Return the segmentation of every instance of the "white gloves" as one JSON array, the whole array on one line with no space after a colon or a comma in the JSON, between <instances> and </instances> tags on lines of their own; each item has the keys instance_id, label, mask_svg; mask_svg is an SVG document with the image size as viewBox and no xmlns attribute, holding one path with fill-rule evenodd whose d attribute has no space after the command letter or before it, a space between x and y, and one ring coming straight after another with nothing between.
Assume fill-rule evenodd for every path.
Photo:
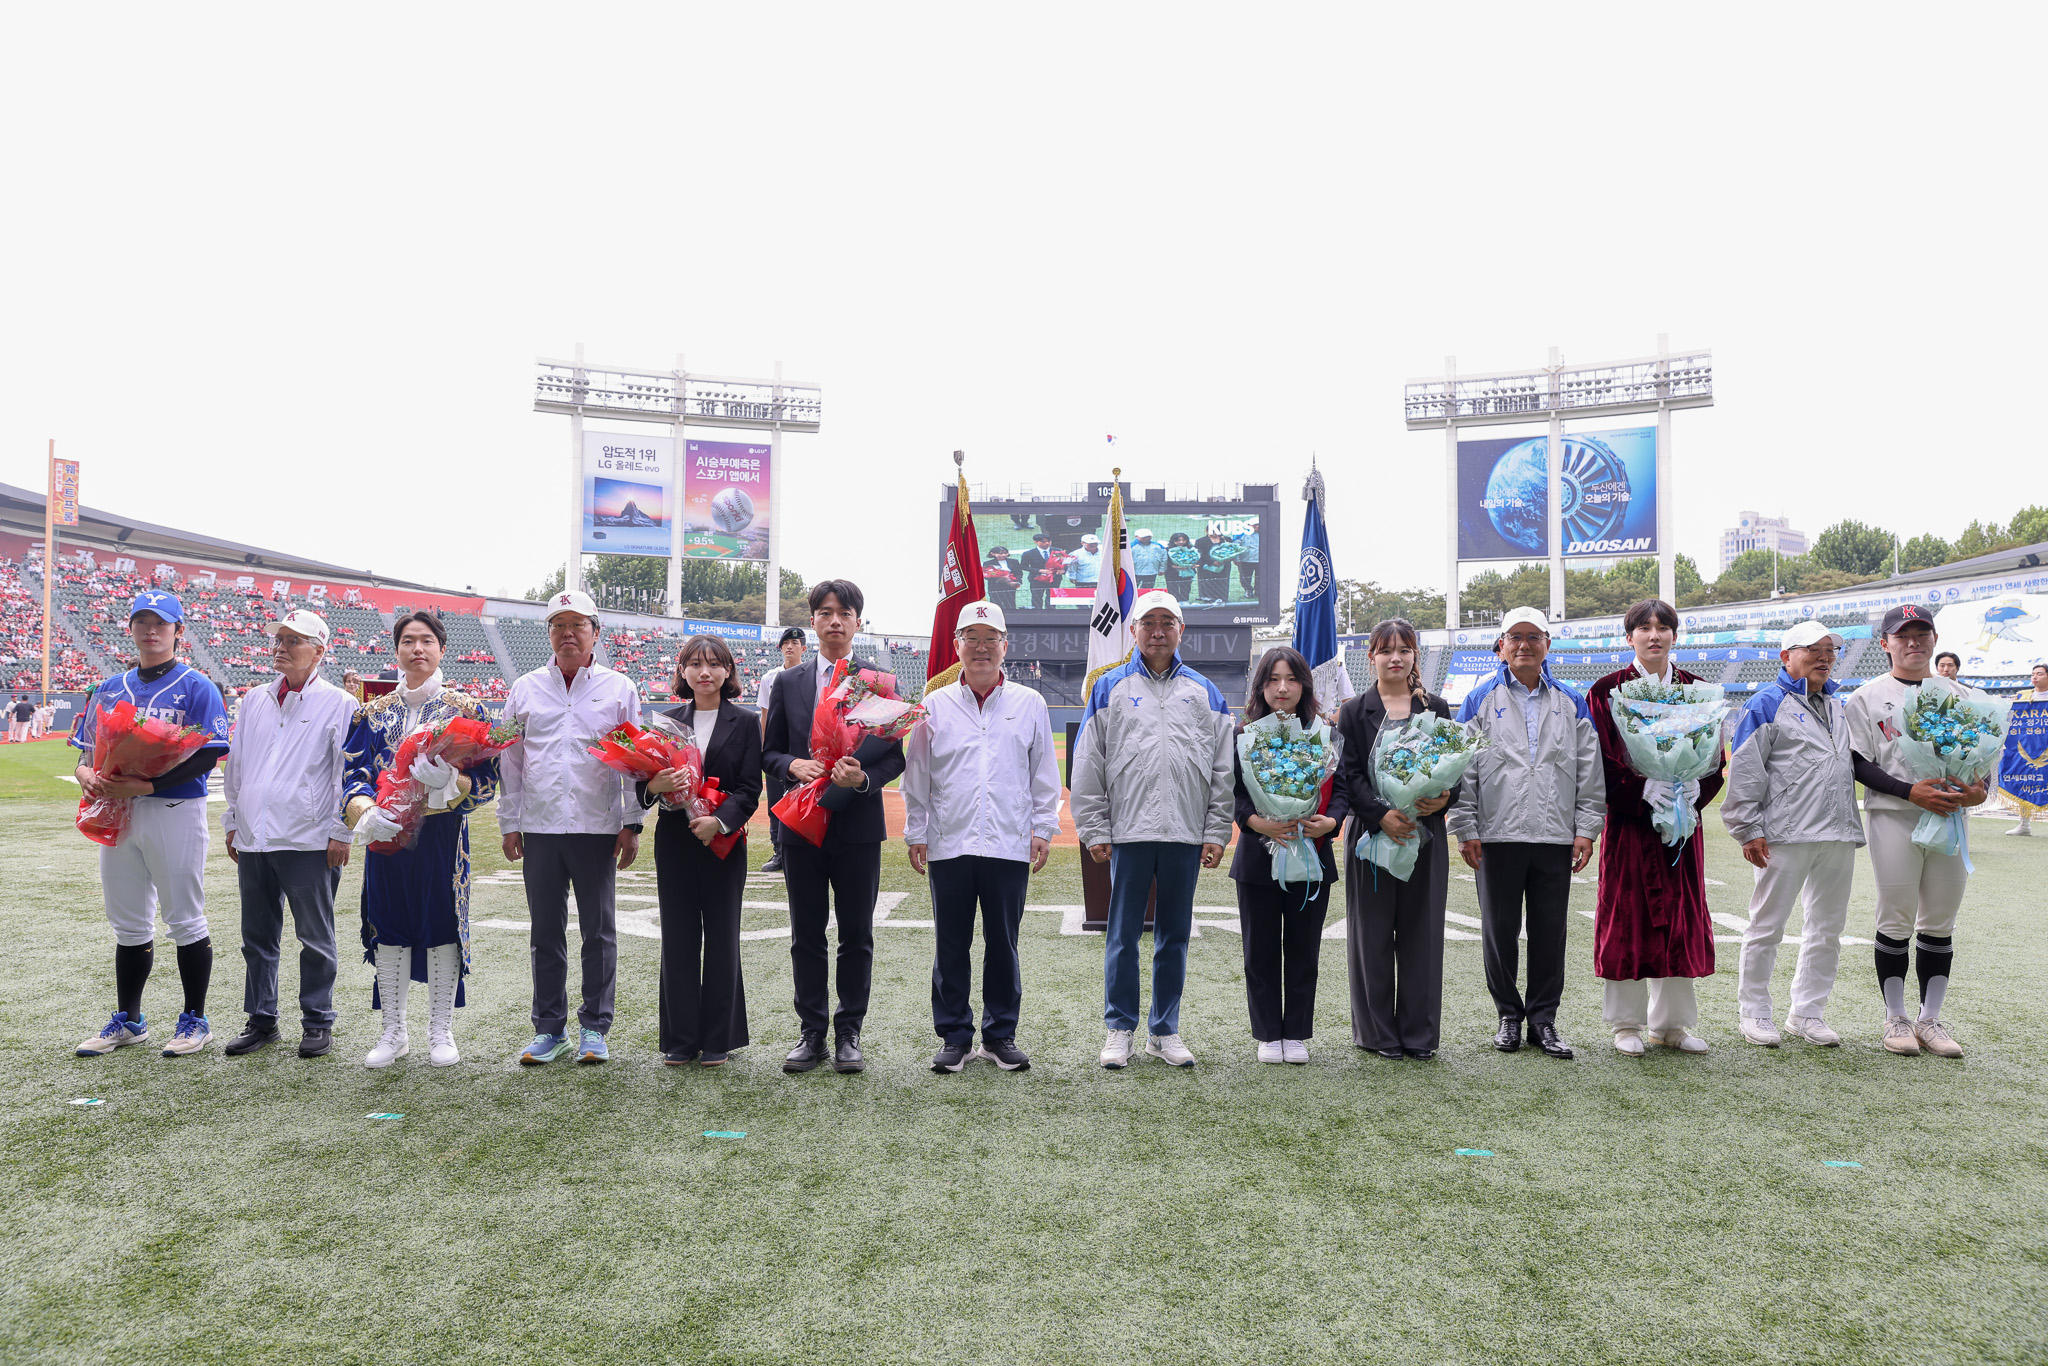
<instances>
[{"instance_id":1,"label":"white gloves","mask_svg":"<svg viewBox=\"0 0 2048 1366\"><path fill-rule=\"evenodd\" d=\"M1684 806L1695 806L1701 787L1696 779L1679 784L1658 780L1645 782L1645 801L1657 812L1666 812L1674 810L1682 799Z\"/></svg>"},{"instance_id":2,"label":"white gloves","mask_svg":"<svg viewBox=\"0 0 2048 1366\"><path fill-rule=\"evenodd\" d=\"M1696 807L1700 791L1700 784L1698 780L1688 780L1683 786L1684 803L1689 807Z\"/></svg>"},{"instance_id":3,"label":"white gloves","mask_svg":"<svg viewBox=\"0 0 2048 1366\"><path fill-rule=\"evenodd\" d=\"M399 836L401 827L389 814L379 807L372 807L362 815L354 829L354 842L365 844L389 841Z\"/></svg>"},{"instance_id":4,"label":"white gloves","mask_svg":"<svg viewBox=\"0 0 2048 1366\"><path fill-rule=\"evenodd\" d=\"M458 772L454 767L436 756L412 764L411 776L422 783L427 792L427 805L430 810L442 810L449 806L458 794L455 784Z\"/></svg>"}]
</instances>

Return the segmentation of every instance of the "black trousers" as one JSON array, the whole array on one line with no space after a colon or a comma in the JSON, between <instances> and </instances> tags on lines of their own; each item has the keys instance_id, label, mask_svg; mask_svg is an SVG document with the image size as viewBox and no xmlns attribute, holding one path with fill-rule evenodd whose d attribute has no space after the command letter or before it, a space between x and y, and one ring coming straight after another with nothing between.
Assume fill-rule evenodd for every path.
<instances>
[{"instance_id":1,"label":"black trousers","mask_svg":"<svg viewBox=\"0 0 2048 1366\"><path fill-rule=\"evenodd\" d=\"M1256 562L1248 563L1240 560L1237 567L1241 584L1247 596L1255 599L1258 591L1257 581L1258 581L1259 566Z\"/></svg>"},{"instance_id":2,"label":"black trousers","mask_svg":"<svg viewBox=\"0 0 2048 1366\"><path fill-rule=\"evenodd\" d=\"M663 1053L729 1052L749 1045L739 939L747 865L746 840L740 840L723 860L689 833L686 813L664 810L658 818L654 843L661 927L659 994L659 1046Z\"/></svg>"},{"instance_id":3,"label":"black trousers","mask_svg":"<svg viewBox=\"0 0 2048 1366\"><path fill-rule=\"evenodd\" d=\"M1423 822L1430 835L1407 882L1347 854L1347 954L1354 1044L1372 1050L1434 1051L1439 1045L1442 1003L1445 913L1448 877L1442 813Z\"/></svg>"},{"instance_id":4,"label":"black trousers","mask_svg":"<svg viewBox=\"0 0 2048 1366\"><path fill-rule=\"evenodd\" d=\"M879 886L879 842L834 844L821 850L800 837L787 838L783 851L792 932L791 951L796 1010L802 1030L823 1032L827 1027L832 985L827 940L828 917L836 916L838 933L836 964L839 1007L828 1019L836 1034L860 1031L869 1005L873 956L873 914Z\"/></svg>"},{"instance_id":5,"label":"black trousers","mask_svg":"<svg viewBox=\"0 0 2048 1366\"><path fill-rule=\"evenodd\" d=\"M935 926L936 948L932 980L932 1004L935 1032L948 1043L969 1043L974 1037L974 1016L971 1003L973 942L978 906L983 930L983 1038L990 1041L1014 1039L1021 1009L1021 970L1018 941L1029 878L1029 861L965 855L929 863L928 871Z\"/></svg>"},{"instance_id":6,"label":"black trousers","mask_svg":"<svg viewBox=\"0 0 2048 1366\"><path fill-rule=\"evenodd\" d=\"M784 832L782 822L772 814L772 808L790 789L790 784L770 774L764 774L765 796L761 805L770 810L769 825L771 848L776 854L781 852Z\"/></svg>"},{"instance_id":7,"label":"black trousers","mask_svg":"<svg viewBox=\"0 0 2048 1366\"><path fill-rule=\"evenodd\" d=\"M1327 915L1332 882L1327 876L1303 905L1304 886L1237 882L1247 997L1253 1037L1260 1042L1311 1039L1322 935Z\"/></svg>"},{"instance_id":8,"label":"black trousers","mask_svg":"<svg viewBox=\"0 0 2048 1366\"><path fill-rule=\"evenodd\" d=\"M1051 591L1054 586L1052 583L1038 580L1034 577L1030 582L1030 601L1032 609L1045 609L1049 604Z\"/></svg>"},{"instance_id":9,"label":"black trousers","mask_svg":"<svg viewBox=\"0 0 2048 1366\"><path fill-rule=\"evenodd\" d=\"M567 1028L567 937L568 895L574 889L581 942L581 1002L576 1016L580 1027L608 1034L614 1015L617 950L615 896L617 835L603 834L529 834L524 835L523 881L530 914L530 956L534 995L531 1018L536 1033L561 1033Z\"/></svg>"},{"instance_id":10,"label":"black trousers","mask_svg":"<svg viewBox=\"0 0 2048 1366\"><path fill-rule=\"evenodd\" d=\"M1200 596L1205 600L1220 601L1228 598L1229 591L1230 570L1227 564L1212 569L1199 571Z\"/></svg>"},{"instance_id":11,"label":"black trousers","mask_svg":"<svg viewBox=\"0 0 2048 1366\"><path fill-rule=\"evenodd\" d=\"M1486 981L1499 1015L1524 1019L1531 1024L1554 1023L1565 980L1566 939L1572 856L1571 845L1486 841L1477 875ZM1527 997L1518 992L1518 935L1523 929L1525 899L1528 952Z\"/></svg>"}]
</instances>

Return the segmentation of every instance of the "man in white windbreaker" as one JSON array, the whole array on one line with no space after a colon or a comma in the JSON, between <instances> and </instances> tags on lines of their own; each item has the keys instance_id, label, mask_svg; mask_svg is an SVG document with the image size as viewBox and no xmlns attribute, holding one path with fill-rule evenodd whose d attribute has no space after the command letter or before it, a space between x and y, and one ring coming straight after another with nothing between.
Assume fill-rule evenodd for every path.
<instances>
[{"instance_id":1,"label":"man in white windbreaker","mask_svg":"<svg viewBox=\"0 0 2048 1366\"><path fill-rule=\"evenodd\" d=\"M524 862L523 877L530 916L534 1038L520 1056L524 1066L549 1063L572 1049L567 1030L567 903L573 885L582 947L578 1062L606 1062L616 983L615 872L630 867L637 855L642 819L632 783L588 754L589 740L640 718L640 698L631 680L595 662L598 623L595 604L587 594L570 588L549 598L546 618L553 658L511 684L502 716L525 721L524 738L500 757L499 821L505 858Z\"/></svg>"},{"instance_id":2,"label":"man in white windbreaker","mask_svg":"<svg viewBox=\"0 0 2048 1366\"><path fill-rule=\"evenodd\" d=\"M1191 1067L1195 1059L1180 1038L1178 1023L1198 871L1219 865L1234 819L1234 717L1220 690L1177 656L1183 627L1180 604L1171 594L1157 590L1139 595L1132 606L1136 643L1130 660L1100 676L1092 686L1072 768L1071 797L1075 826L1092 860L1111 864L1112 889L1105 949L1105 1017L1108 1034L1099 1059L1104 1067L1121 1070L1130 1060L1140 1004L1139 948L1149 894L1156 880L1152 997L1146 1052L1175 1066Z\"/></svg>"},{"instance_id":3,"label":"man in white windbreaker","mask_svg":"<svg viewBox=\"0 0 2048 1366\"><path fill-rule=\"evenodd\" d=\"M1771 977L1793 904L1804 896L1803 932L1787 1027L1796 1036L1818 1046L1837 1046L1841 1037L1823 1021L1823 1013L1836 976L1857 848L1866 842L1856 799L1852 728L1831 676L1844 638L1816 620L1790 627L1781 638L1781 674L1749 700L1734 731L1721 817L1755 871L1749 927L1744 936L1738 990L1741 1032L1751 1044L1774 1048L1782 1041L1773 1016Z\"/></svg>"},{"instance_id":4,"label":"man in white windbreaker","mask_svg":"<svg viewBox=\"0 0 2048 1366\"><path fill-rule=\"evenodd\" d=\"M1876 883L1876 967L1886 1012L1884 1048L1898 1054L1961 1057L1962 1050L1939 1018L1954 957L1953 935L1968 879L1967 850L1952 855L1915 844L1912 837L1923 810L1942 815L1986 801L1988 784L1968 787L1907 778L1898 751L1904 712L1922 688L1959 694L1961 688L1931 671L1936 639L1931 613L1914 603L1893 608L1882 622L1880 642L1890 659L1890 672L1863 685L1850 700L1848 715L1869 815L1869 853ZM1918 1018L1907 1017L1904 982L1911 947L1921 996Z\"/></svg>"},{"instance_id":5,"label":"man in white windbreaker","mask_svg":"<svg viewBox=\"0 0 2048 1366\"><path fill-rule=\"evenodd\" d=\"M284 912L288 903L299 945L300 1057L316 1057L329 1053L334 1022L333 991L338 969L334 899L353 836L343 817L344 748L357 704L352 696L322 678L319 671L329 643L329 624L315 613L300 608L269 624L277 682L252 689L240 710L222 785L225 802L222 819L228 856L236 865L240 895L247 1026L224 1050L237 1057L267 1046L278 1038L278 981Z\"/></svg>"},{"instance_id":6,"label":"man in white windbreaker","mask_svg":"<svg viewBox=\"0 0 2048 1366\"><path fill-rule=\"evenodd\" d=\"M1486 978L1499 1020L1493 1046L1506 1053L1520 1049L1524 1036L1551 1058L1569 1059L1574 1055L1554 1024L1564 988L1570 879L1590 861L1605 818L1606 786L1598 739L1584 697L1557 680L1547 664L1548 622L1541 610L1524 607L1506 613L1495 649L1503 662L1495 677L1468 693L1456 719L1476 724L1492 743L1479 754L1446 818L1446 831L1477 878ZM1519 938L1524 931L1525 901L1529 988L1526 997L1517 989Z\"/></svg>"},{"instance_id":7,"label":"man in white windbreaker","mask_svg":"<svg viewBox=\"0 0 2048 1366\"><path fill-rule=\"evenodd\" d=\"M958 1073L973 1054L972 951L978 903L984 930L982 1052L1004 1071L1025 1070L1030 1060L1015 1043L1022 996L1018 940L1029 875L1043 869L1058 823L1061 790L1048 708L1038 693L1005 678L1001 668L1007 651L1006 621L999 605L978 601L962 608L954 635L962 668L958 680L924 695L927 718L907 739L902 779L909 863L930 879L936 943L932 991L934 1026L943 1043L931 1066L936 1073Z\"/></svg>"}]
</instances>

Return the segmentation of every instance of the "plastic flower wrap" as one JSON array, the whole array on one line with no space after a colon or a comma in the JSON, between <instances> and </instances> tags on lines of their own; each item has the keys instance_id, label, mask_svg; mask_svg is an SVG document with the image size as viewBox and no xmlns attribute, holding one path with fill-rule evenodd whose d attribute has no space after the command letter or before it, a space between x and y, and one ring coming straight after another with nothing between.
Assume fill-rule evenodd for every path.
<instances>
[{"instance_id":1,"label":"plastic flower wrap","mask_svg":"<svg viewBox=\"0 0 2048 1366\"><path fill-rule=\"evenodd\" d=\"M1174 546L1167 549L1166 554L1168 561L1175 566L1183 568L1193 568L1199 565L1202 559L1201 553L1190 546Z\"/></svg>"},{"instance_id":2,"label":"plastic flower wrap","mask_svg":"<svg viewBox=\"0 0 2048 1366\"><path fill-rule=\"evenodd\" d=\"M657 729L646 729L626 722L587 743L586 751L606 766L638 782L643 782L666 770L682 766L681 746L687 745L694 756L694 742L678 735L672 726L662 726L663 718L656 718ZM701 771L701 761L696 766Z\"/></svg>"},{"instance_id":3,"label":"plastic flower wrap","mask_svg":"<svg viewBox=\"0 0 2048 1366\"><path fill-rule=\"evenodd\" d=\"M840 660L814 711L810 757L828 770L815 780L792 789L772 808L773 816L806 841L821 848L831 815L851 802L852 790L833 786L829 771L840 758L852 756L865 766L879 759L890 744L907 734L925 718L922 707L898 698L896 676L882 671L852 669L850 660Z\"/></svg>"},{"instance_id":4,"label":"plastic flower wrap","mask_svg":"<svg viewBox=\"0 0 2048 1366\"><path fill-rule=\"evenodd\" d=\"M1053 583L1071 562L1071 556L1056 548L1048 548L1046 564L1032 575L1036 582Z\"/></svg>"},{"instance_id":5,"label":"plastic flower wrap","mask_svg":"<svg viewBox=\"0 0 2048 1366\"><path fill-rule=\"evenodd\" d=\"M1998 770L2011 708L2011 700L1985 696L1960 696L1923 684L1904 711L1897 743L1901 761L1913 778L1967 787L1987 778ZM1967 860L1966 811L1959 809L1945 816L1924 811L1915 827L1913 843L1952 856L1960 854Z\"/></svg>"},{"instance_id":6,"label":"plastic flower wrap","mask_svg":"<svg viewBox=\"0 0 2048 1366\"><path fill-rule=\"evenodd\" d=\"M1304 727L1296 715L1272 713L1245 724L1236 741L1244 784L1259 815L1271 821L1292 821L1317 814L1326 806L1329 780L1338 767L1342 738L1318 719ZM1322 880L1322 863L1311 840L1300 834L1287 841L1263 838L1272 855L1274 881L1283 884L1299 881L1309 888Z\"/></svg>"},{"instance_id":7,"label":"plastic flower wrap","mask_svg":"<svg viewBox=\"0 0 2048 1366\"><path fill-rule=\"evenodd\" d=\"M428 759L438 759L460 770L497 756L524 738L525 722L517 717L498 722L463 716L452 716L419 726L400 741L390 765L378 775L375 801L401 828L397 838L368 844L371 853L388 854L416 847L420 825L428 814L428 793L424 784L411 775L414 765Z\"/></svg>"},{"instance_id":8,"label":"plastic flower wrap","mask_svg":"<svg viewBox=\"0 0 2048 1366\"><path fill-rule=\"evenodd\" d=\"M1245 551L1245 547L1238 542L1222 542L1211 547L1208 557L1213 563L1221 563L1237 560Z\"/></svg>"},{"instance_id":9,"label":"plastic flower wrap","mask_svg":"<svg viewBox=\"0 0 2048 1366\"><path fill-rule=\"evenodd\" d=\"M1617 686L1610 698L1611 715L1628 756L1630 767L1648 782L1667 784L1675 790L1669 808L1653 809L1652 823L1668 847L1684 843L1698 826L1698 815L1682 790L1685 784L1714 773L1721 762L1725 693L1719 685L1710 683L1668 684L1654 678L1638 677Z\"/></svg>"},{"instance_id":10,"label":"plastic flower wrap","mask_svg":"<svg viewBox=\"0 0 2048 1366\"><path fill-rule=\"evenodd\" d=\"M1405 882L1411 876L1428 833L1418 820L1418 803L1449 791L1490 742L1475 724L1464 724L1418 709L1405 728L1387 724L1380 731L1372 761L1374 781L1381 798L1417 824L1416 832L1404 844L1377 829L1356 846L1358 855Z\"/></svg>"},{"instance_id":11,"label":"plastic flower wrap","mask_svg":"<svg viewBox=\"0 0 2048 1366\"><path fill-rule=\"evenodd\" d=\"M92 766L102 779L156 779L171 771L209 742L209 732L159 718L142 716L129 700L98 711ZM76 828L89 839L111 848L124 841L132 819L132 798L81 797L75 820Z\"/></svg>"}]
</instances>

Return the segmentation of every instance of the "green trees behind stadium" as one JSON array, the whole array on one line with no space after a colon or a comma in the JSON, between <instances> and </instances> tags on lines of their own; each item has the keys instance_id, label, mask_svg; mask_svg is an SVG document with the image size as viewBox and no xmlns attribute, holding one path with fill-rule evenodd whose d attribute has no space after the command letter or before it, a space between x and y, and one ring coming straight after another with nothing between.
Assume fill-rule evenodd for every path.
<instances>
[{"instance_id":1,"label":"green trees behind stadium","mask_svg":"<svg viewBox=\"0 0 2048 1366\"><path fill-rule=\"evenodd\" d=\"M765 620L765 566L706 559L684 559L681 572L682 614L687 617L745 623ZM666 592L667 560L657 557L596 555L586 575L586 586L602 609L660 613ZM805 597L808 585L801 575L784 567L781 571L781 621L803 622L809 617ZM527 590L526 599L540 602L562 589L565 569L558 567L539 587Z\"/></svg>"}]
</instances>

